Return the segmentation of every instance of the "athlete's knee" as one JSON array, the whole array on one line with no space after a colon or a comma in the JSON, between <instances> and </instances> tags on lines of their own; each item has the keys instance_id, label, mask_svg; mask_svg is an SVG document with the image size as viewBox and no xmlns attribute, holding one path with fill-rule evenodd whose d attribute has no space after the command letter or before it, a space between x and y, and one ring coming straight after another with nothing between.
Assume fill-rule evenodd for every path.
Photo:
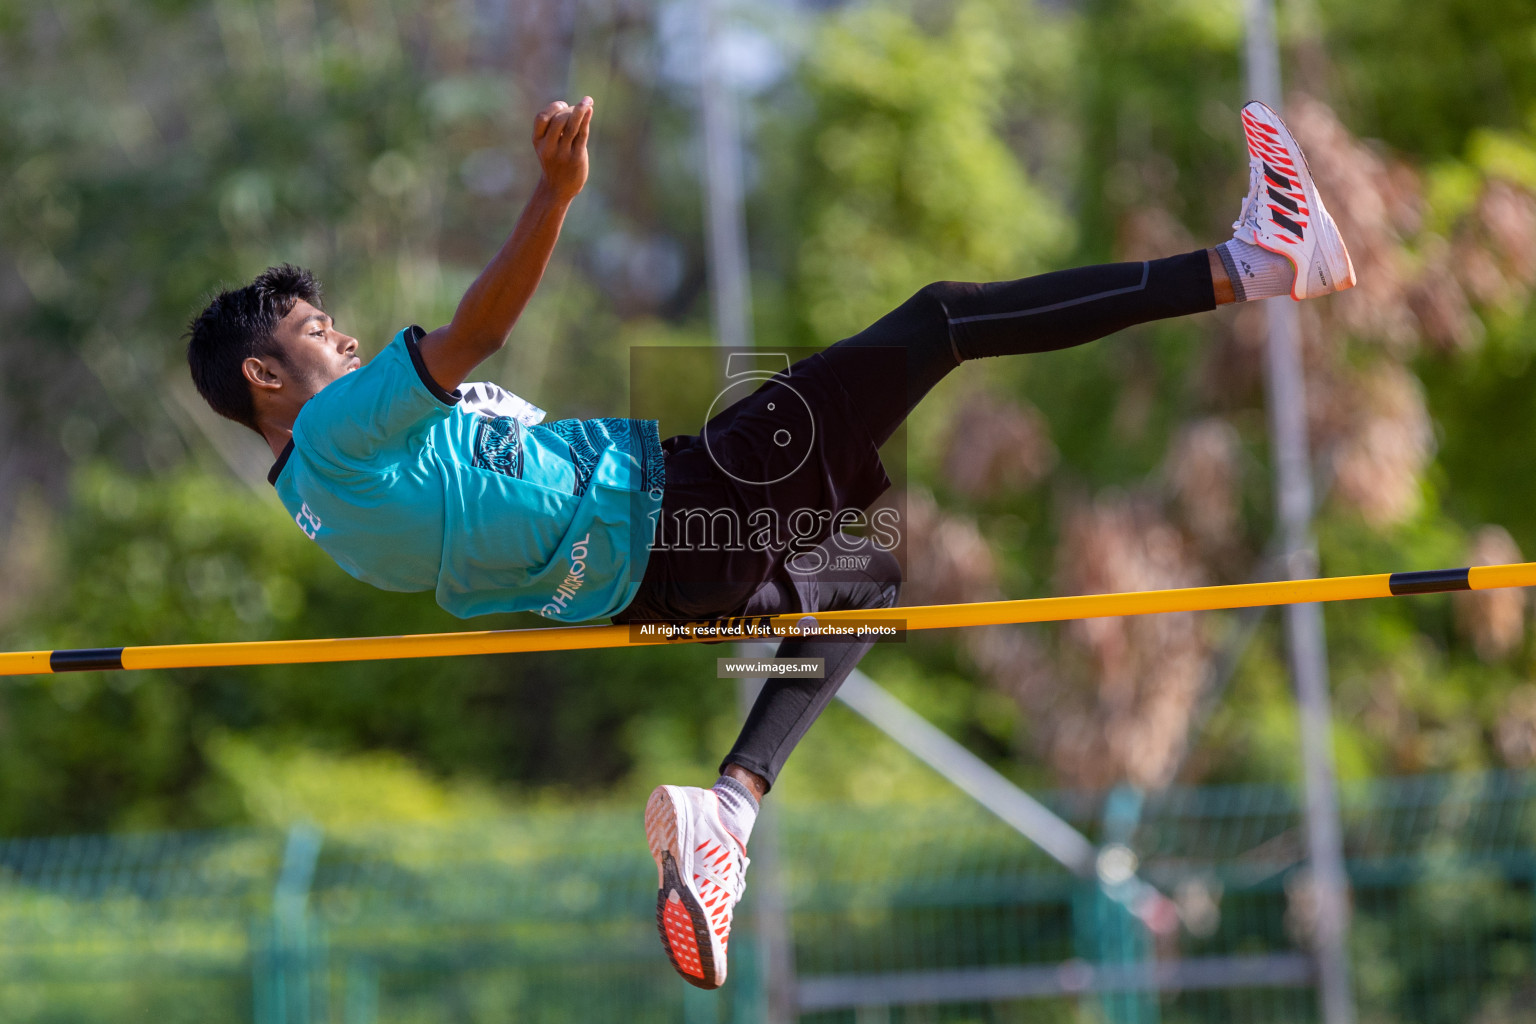
<instances>
[{"instance_id":1,"label":"athlete's knee","mask_svg":"<svg viewBox=\"0 0 1536 1024\"><path fill-rule=\"evenodd\" d=\"M956 335L956 311L964 309L973 304L967 301L976 294L978 286L972 282L949 281L938 281L929 284L920 289L909 302L920 309L934 336L945 339L946 368L962 363L966 357L962 351Z\"/></svg>"},{"instance_id":2,"label":"athlete's knee","mask_svg":"<svg viewBox=\"0 0 1536 1024\"><path fill-rule=\"evenodd\" d=\"M965 282L949 281L937 281L926 285L918 290L909 302L924 308L924 311L947 322L950 315L949 311L966 292L968 286Z\"/></svg>"}]
</instances>

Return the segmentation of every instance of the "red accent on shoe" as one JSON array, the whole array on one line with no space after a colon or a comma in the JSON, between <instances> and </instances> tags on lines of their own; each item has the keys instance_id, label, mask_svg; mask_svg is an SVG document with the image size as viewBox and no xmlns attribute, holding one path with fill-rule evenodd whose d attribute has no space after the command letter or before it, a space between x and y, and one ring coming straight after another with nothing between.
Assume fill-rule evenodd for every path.
<instances>
[{"instance_id":1,"label":"red accent on shoe","mask_svg":"<svg viewBox=\"0 0 1536 1024\"><path fill-rule=\"evenodd\" d=\"M701 979L705 977L692 921L679 900L674 897L667 901L664 915L667 931L669 951L678 970Z\"/></svg>"}]
</instances>

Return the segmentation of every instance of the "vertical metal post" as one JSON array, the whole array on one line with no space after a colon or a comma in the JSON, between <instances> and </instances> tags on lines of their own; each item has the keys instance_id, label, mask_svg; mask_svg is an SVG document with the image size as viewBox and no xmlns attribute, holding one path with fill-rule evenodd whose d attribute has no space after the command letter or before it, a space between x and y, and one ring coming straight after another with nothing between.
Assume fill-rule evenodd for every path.
<instances>
[{"instance_id":1,"label":"vertical metal post","mask_svg":"<svg viewBox=\"0 0 1536 1024\"><path fill-rule=\"evenodd\" d=\"M271 917L254 928L253 973L253 1000L257 1024L309 1024L315 1018L316 994L311 983L323 961L317 931L308 913L309 894L323 838L319 830L300 823L289 829L281 868L274 890Z\"/></svg>"},{"instance_id":2,"label":"vertical metal post","mask_svg":"<svg viewBox=\"0 0 1536 1024\"><path fill-rule=\"evenodd\" d=\"M699 0L702 43L700 79L705 179L708 266L714 330L718 345L728 348L746 348L752 345L750 278L743 194L742 145L734 90L723 65L719 33L723 16L718 0ZM765 808L755 827L753 840L754 912L765 993L763 1024L786 1024L795 1018L792 935L778 870L774 816ZM738 692L744 717L763 681L742 679ZM759 645L744 644L739 653L749 657Z\"/></svg>"},{"instance_id":3,"label":"vertical metal post","mask_svg":"<svg viewBox=\"0 0 1536 1024\"><path fill-rule=\"evenodd\" d=\"M791 923L780 870L777 815L765 804L754 827L752 843L753 872L756 877L754 908L762 1024L789 1024L798 1018L794 985L794 967ZM761 679L741 679L737 690L741 714L744 719L765 682ZM772 644L741 644L738 651L745 656L764 656L774 651Z\"/></svg>"},{"instance_id":4,"label":"vertical metal post","mask_svg":"<svg viewBox=\"0 0 1536 1024\"><path fill-rule=\"evenodd\" d=\"M718 0L700 0L703 50L700 56L700 76L706 200L706 221L709 280L716 343L729 348L744 348L752 345L751 302L744 207L741 142L734 89L724 70L719 34L722 15Z\"/></svg>"},{"instance_id":5,"label":"vertical metal post","mask_svg":"<svg viewBox=\"0 0 1536 1024\"><path fill-rule=\"evenodd\" d=\"M1152 967L1156 958L1150 930L1137 918L1116 891L1129 880L1114 881L1116 860L1123 861L1122 871L1134 869L1133 841L1144 810L1144 793L1132 786L1123 784L1110 791L1103 808L1101 833L1105 845L1095 889L1098 925L1102 929L1098 938L1097 961L1108 965L1133 970ZM1157 991L1133 987L1101 994L1100 1005L1107 1021L1113 1024L1157 1024L1161 1017ZM1104 864L1104 856L1115 858Z\"/></svg>"},{"instance_id":6,"label":"vertical metal post","mask_svg":"<svg viewBox=\"0 0 1536 1024\"><path fill-rule=\"evenodd\" d=\"M1353 1024L1355 1015L1348 947L1349 901L1333 748L1324 628L1320 605L1305 604L1286 607L1288 659L1297 694L1305 792L1308 849L1316 914L1315 950L1323 1024ZM1299 319L1290 297L1267 299L1268 326L1266 395L1269 411L1278 522L1285 576L1295 580L1316 575L1317 556L1310 526L1313 503ZM1249 95L1280 111L1282 96L1279 60L1272 0L1245 0L1247 77Z\"/></svg>"}]
</instances>

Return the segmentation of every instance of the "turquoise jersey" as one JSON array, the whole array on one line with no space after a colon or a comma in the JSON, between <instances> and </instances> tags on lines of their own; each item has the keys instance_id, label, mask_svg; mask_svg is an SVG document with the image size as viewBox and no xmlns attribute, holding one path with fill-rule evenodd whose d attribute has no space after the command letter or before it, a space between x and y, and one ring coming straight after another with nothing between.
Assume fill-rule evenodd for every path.
<instances>
[{"instance_id":1,"label":"turquoise jersey","mask_svg":"<svg viewBox=\"0 0 1536 1024\"><path fill-rule=\"evenodd\" d=\"M460 618L496 612L531 611L573 623L612 615L629 604L638 589L650 550L663 487L663 461L656 421L609 418L542 423L544 412L494 385L476 383L446 393L428 374L419 354L420 327L404 330L369 364L331 383L304 405L294 423L292 440L268 476L297 525L351 575L384 590L434 591L439 604Z\"/></svg>"}]
</instances>

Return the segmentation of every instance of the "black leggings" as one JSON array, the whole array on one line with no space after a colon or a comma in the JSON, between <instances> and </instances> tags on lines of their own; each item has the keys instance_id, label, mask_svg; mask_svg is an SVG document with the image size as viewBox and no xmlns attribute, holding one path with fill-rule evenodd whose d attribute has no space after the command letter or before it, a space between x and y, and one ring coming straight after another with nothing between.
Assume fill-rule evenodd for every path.
<instances>
[{"instance_id":1,"label":"black leggings","mask_svg":"<svg viewBox=\"0 0 1536 1024\"><path fill-rule=\"evenodd\" d=\"M925 287L867 329L824 350L877 444L883 444L930 389L964 360L1059 350L1096 340L1136 324L1215 309L1215 298L1207 249L1149 262L1099 265L1054 272L1018 280L992 283L938 282ZM858 358L857 348L903 348L907 353L906 380L870 378L871 360Z\"/></svg>"},{"instance_id":2,"label":"black leggings","mask_svg":"<svg viewBox=\"0 0 1536 1024\"><path fill-rule=\"evenodd\" d=\"M923 396L960 362L976 358L1057 350L1098 339L1131 325L1213 309L1216 303L1206 249L1162 260L1077 268L1014 281L984 284L944 282L929 285L867 329L823 352L877 446L887 440ZM783 641L777 656L826 659L823 679L769 679L723 765L736 764L773 783L791 751L871 644L812 639ZM749 600L744 614L756 616L844 609L873 609L894 607L899 593L900 567L893 555L877 550L862 570L837 569L808 576L788 571L793 585L775 580L762 584ZM873 346L905 349L905 379L869 373L871 361L850 350Z\"/></svg>"},{"instance_id":3,"label":"black leggings","mask_svg":"<svg viewBox=\"0 0 1536 1024\"><path fill-rule=\"evenodd\" d=\"M823 658L824 678L768 679L749 713L736 743L720 767L734 763L762 777L771 785L796 744L829 703L839 687L873 645L873 641L811 639L782 640L774 655L780 658ZM889 551L865 546L869 562L861 569L828 569L812 575L797 573L786 566L791 582L771 581L762 585L747 603L746 616L767 616L800 612L889 609L897 604L901 580L901 565ZM836 540L828 540L820 550L833 557L839 552Z\"/></svg>"}]
</instances>

